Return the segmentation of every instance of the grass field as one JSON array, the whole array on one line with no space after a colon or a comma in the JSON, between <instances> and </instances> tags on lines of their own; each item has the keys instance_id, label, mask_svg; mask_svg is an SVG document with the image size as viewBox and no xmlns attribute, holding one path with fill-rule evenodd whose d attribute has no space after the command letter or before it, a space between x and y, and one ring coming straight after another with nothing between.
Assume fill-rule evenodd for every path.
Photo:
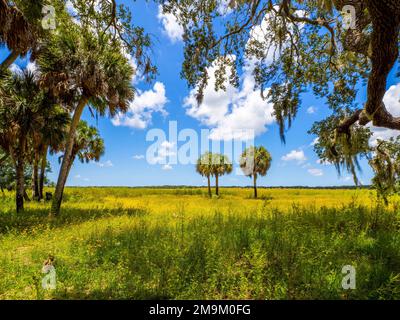
<instances>
[{"instance_id":1,"label":"grass field","mask_svg":"<svg viewBox=\"0 0 400 320\"><path fill-rule=\"evenodd\" d=\"M261 200L251 199L252 189L222 189L220 198L207 198L205 189L67 188L61 217L53 219L47 217L49 204L28 203L24 214L15 215L13 194L0 197L0 299L400 299L400 216L396 198L388 208L377 206L374 194L369 190L260 189ZM42 265L49 255L55 256L57 277L57 289L50 291L41 289ZM342 290L342 268L347 264L356 268L356 290Z\"/></svg>"}]
</instances>

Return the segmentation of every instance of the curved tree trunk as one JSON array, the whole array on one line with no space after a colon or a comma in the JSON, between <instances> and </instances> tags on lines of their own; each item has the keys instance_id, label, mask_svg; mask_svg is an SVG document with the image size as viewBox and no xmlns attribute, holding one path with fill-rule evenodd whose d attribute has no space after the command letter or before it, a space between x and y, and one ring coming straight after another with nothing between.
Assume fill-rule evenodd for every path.
<instances>
[{"instance_id":1,"label":"curved tree trunk","mask_svg":"<svg viewBox=\"0 0 400 320\"><path fill-rule=\"evenodd\" d=\"M217 178L219 178L217 174L216 176L216 194L218 197L219 193L219 188L218 181L219 179Z\"/></svg>"},{"instance_id":2,"label":"curved tree trunk","mask_svg":"<svg viewBox=\"0 0 400 320\"><path fill-rule=\"evenodd\" d=\"M210 175L207 176L208 186L208 194L210 198L212 197L211 188L210 179Z\"/></svg>"},{"instance_id":3,"label":"curved tree trunk","mask_svg":"<svg viewBox=\"0 0 400 320\"><path fill-rule=\"evenodd\" d=\"M253 176L253 180L254 194L254 198L255 198L259 197L257 195L257 174L254 174Z\"/></svg>"},{"instance_id":4,"label":"curved tree trunk","mask_svg":"<svg viewBox=\"0 0 400 320\"><path fill-rule=\"evenodd\" d=\"M69 132L65 151L60 171L56 188L53 200L51 209L50 214L55 216L59 214L63 195L64 187L67 180L69 167L70 167L71 156L75 138L76 129L78 125L85 106L89 100L85 97L81 97L72 119Z\"/></svg>"},{"instance_id":5,"label":"curved tree trunk","mask_svg":"<svg viewBox=\"0 0 400 320\"><path fill-rule=\"evenodd\" d=\"M47 157L48 147L45 147L44 150L45 150L42 156L41 163L40 173L39 184L39 200L41 200L44 198L43 193L45 176L46 172L47 161Z\"/></svg>"},{"instance_id":6,"label":"curved tree trunk","mask_svg":"<svg viewBox=\"0 0 400 320\"><path fill-rule=\"evenodd\" d=\"M7 58L2 62L0 66L0 70L5 70L11 66L19 56L19 52L15 51L11 51L11 52Z\"/></svg>"}]
</instances>

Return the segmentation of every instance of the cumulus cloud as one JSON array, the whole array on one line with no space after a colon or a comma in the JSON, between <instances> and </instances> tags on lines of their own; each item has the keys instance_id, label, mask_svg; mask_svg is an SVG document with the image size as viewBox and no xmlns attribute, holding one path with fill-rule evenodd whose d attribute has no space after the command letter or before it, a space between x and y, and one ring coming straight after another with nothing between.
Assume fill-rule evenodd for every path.
<instances>
[{"instance_id":1,"label":"cumulus cloud","mask_svg":"<svg viewBox=\"0 0 400 320\"><path fill-rule=\"evenodd\" d=\"M308 172L312 175L318 177L323 176L324 173L323 172L321 169L311 168L313 169L308 169Z\"/></svg>"},{"instance_id":2,"label":"cumulus cloud","mask_svg":"<svg viewBox=\"0 0 400 320\"><path fill-rule=\"evenodd\" d=\"M286 161L295 161L299 163L302 163L306 161L307 159L307 157L305 155L303 150L293 150L281 158L281 160Z\"/></svg>"},{"instance_id":3,"label":"cumulus cloud","mask_svg":"<svg viewBox=\"0 0 400 320\"><path fill-rule=\"evenodd\" d=\"M163 31L173 43L177 42L178 41L182 41L183 36L184 32L182 25L180 25L177 19L173 14L169 13L165 13L164 14L162 5L159 5L157 19L162 23L163 27Z\"/></svg>"},{"instance_id":4,"label":"cumulus cloud","mask_svg":"<svg viewBox=\"0 0 400 320\"><path fill-rule=\"evenodd\" d=\"M210 139L215 140L229 140L233 139L244 140L249 140L267 131L267 125L274 123L274 117L272 116L273 108L272 104L262 99L260 90L254 90L255 85L253 77L250 69L246 70L242 76L242 87L238 89L229 84L228 80L230 73L226 75L225 82L226 90L215 91L215 84L216 80L215 73L218 67L215 63L212 67L208 68L209 81L204 91L204 96L203 103L199 105L196 99L197 88L193 89L184 101L184 106L187 110L188 115L198 120L203 124L211 128Z\"/></svg>"},{"instance_id":5,"label":"cumulus cloud","mask_svg":"<svg viewBox=\"0 0 400 320\"><path fill-rule=\"evenodd\" d=\"M188 115L198 120L203 124L211 128L210 140L229 140L233 139L250 140L259 135L267 131L267 126L272 124L275 120L273 115L273 104L261 98L261 91L255 88L255 83L253 73L256 61L247 55L241 78L241 87L238 89L229 84L228 80L232 73L227 71L225 83L226 90L215 91L215 87L216 79L214 74L218 67L218 60L207 70L209 78L207 86L205 87L203 103L199 106L196 100L196 95L198 88L193 89L183 103ZM248 47L254 45L258 47L262 45L265 49L266 58L264 63L272 63L279 55L279 51L272 43L267 43L268 39L265 35L272 30L271 22L274 18L268 13L259 25L253 27L249 36ZM219 6L220 14L226 11L228 1L221 0ZM299 16L304 16L304 12L300 11L296 13ZM264 97L268 94L269 88L265 88ZM232 55L229 59L236 59Z\"/></svg>"},{"instance_id":6,"label":"cumulus cloud","mask_svg":"<svg viewBox=\"0 0 400 320\"><path fill-rule=\"evenodd\" d=\"M387 109L393 116L398 117L400 116L400 82L399 84L391 86L386 93L383 100ZM370 144L374 147L377 143L377 139L384 140L388 140L392 137L396 137L399 135L399 131L390 129L375 127L370 124L368 125L373 133L373 135L370 140Z\"/></svg>"},{"instance_id":7,"label":"cumulus cloud","mask_svg":"<svg viewBox=\"0 0 400 320\"><path fill-rule=\"evenodd\" d=\"M114 166L112 162L109 160L105 161L107 162L101 163L97 163L98 166L104 168L112 167Z\"/></svg>"},{"instance_id":8,"label":"cumulus cloud","mask_svg":"<svg viewBox=\"0 0 400 320\"><path fill-rule=\"evenodd\" d=\"M140 91L132 102L130 103L128 112L125 114L118 114L111 122L116 126L125 126L140 129L145 129L151 122L153 113L159 113L166 117L167 113L164 108L168 101L164 84L160 82L156 82L153 88L147 91Z\"/></svg>"}]
</instances>

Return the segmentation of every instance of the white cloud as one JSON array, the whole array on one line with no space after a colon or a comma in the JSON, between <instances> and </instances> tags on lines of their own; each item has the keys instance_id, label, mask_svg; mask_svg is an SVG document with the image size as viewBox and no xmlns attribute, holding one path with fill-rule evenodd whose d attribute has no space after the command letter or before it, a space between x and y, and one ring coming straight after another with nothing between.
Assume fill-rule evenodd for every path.
<instances>
[{"instance_id":1,"label":"white cloud","mask_svg":"<svg viewBox=\"0 0 400 320\"><path fill-rule=\"evenodd\" d=\"M312 169L308 169L308 172L312 175L317 177L322 176L323 176L323 171L321 169L317 169L313 168Z\"/></svg>"},{"instance_id":2,"label":"white cloud","mask_svg":"<svg viewBox=\"0 0 400 320\"><path fill-rule=\"evenodd\" d=\"M114 166L112 162L109 160L105 161L107 162L101 163L97 163L98 166L103 168L112 167Z\"/></svg>"},{"instance_id":3,"label":"white cloud","mask_svg":"<svg viewBox=\"0 0 400 320\"><path fill-rule=\"evenodd\" d=\"M148 90L143 92L139 92L135 99L130 103L128 112L125 114L118 114L111 122L116 126L126 126L139 129L145 129L151 122L153 113L160 113L164 116L168 115L164 108L168 100L166 96L166 92L164 84L160 82L156 82L153 89Z\"/></svg>"},{"instance_id":4,"label":"white cloud","mask_svg":"<svg viewBox=\"0 0 400 320\"><path fill-rule=\"evenodd\" d=\"M173 43L177 42L178 41L182 41L183 36L184 32L182 25L180 25L177 19L173 14L169 13L165 13L164 14L162 5L159 5L157 19L162 23L164 32Z\"/></svg>"},{"instance_id":5,"label":"white cloud","mask_svg":"<svg viewBox=\"0 0 400 320\"><path fill-rule=\"evenodd\" d=\"M319 142L319 138L318 137L316 138L311 142L309 146L314 146Z\"/></svg>"},{"instance_id":6,"label":"white cloud","mask_svg":"<svg viewBox=\"0 0 400 320\"><path fill-rule=\"evenodd\" d=\"M400 82L399 84L391 86L385 95L383 100L387 109L393 116L398 117L400 116ZM370 124L368 125L373 133L373 135L370 140L370 144L374 147L377 143L377 139L384 140L388 140L392 137L397 137L400 133L398 130L394 130L383 128L375 127Z\"/></svg>"},{"instance_id":7,"label":"white cloud","mask_svg":"<svg viewBox=\"0 0 400 320\"><path fill-rule=\"evenodd\" d=\"M298 163L302 163L306 161L307 159L305 155L303 150L292 150L292 151L281 158L281 160L286 161L297 161Z\"/></svg>"},{"instance_id":8,"label":"white cloud","mask_svg":"<svg viewBox=\"0 0 400 320\"><path fill-rule=\"evenodd\" d=\"M188 115L198 120L203 124L211 128L210 140L228 140L235 139L248 140L267 131L266 126L274 122L273 111L273 105L262 99L260 90L254 90L254 80L249 67L242 76L242 85L239 90L227 82L231 72L226 75L225 80L226 90L215 91L215 84L216 80L215 73L217 69L217 62L211 67L207 69L209 77L208 83L204 90L204 96L203 103L199 105L196 99L196 95L198 88L193 89L190 94L184 101L184 106L187 110Z\"/></svg>"},{"instance_id":9,"label":"white cloud","mask_svg":"<svg viewBox=\"0 0 400 320\"><path fill-rule=\"evenodd\" d=\"M313 114L317 111L316 107L312 106L311 106L307 109L307 113L309 114Z\"/></svg>"},{"instance_id":10,"label":"white cloud","mask_svg":"<svg viewBox=\"0 0 400 320\"><path fill-rule=\"evenodd\" d=\"M134 155L132 158L136 160L141 160L145 158L145 156L143 155Z\"/></svg>"},{"instance_id":11,"label":"white cloud","mask_svg":"<svg viewBox=\"0 0 400 320\"><path fill-rule=\"evenodd\" d=\"M162 170L169 171L173 169L171 165L167 164L163 166L162 169Z\"/></svg>"},{"instance_id":12,"label":"white cloud","mask_svg":"<svg viewBox=\"0 0 400 320\"><path fill-rule=\"evenodd\" d=\"M78 174L77 176L76 174L74 178L76 179L80 179L81 177L82 176Z\"/></svg>"}]
</instances>

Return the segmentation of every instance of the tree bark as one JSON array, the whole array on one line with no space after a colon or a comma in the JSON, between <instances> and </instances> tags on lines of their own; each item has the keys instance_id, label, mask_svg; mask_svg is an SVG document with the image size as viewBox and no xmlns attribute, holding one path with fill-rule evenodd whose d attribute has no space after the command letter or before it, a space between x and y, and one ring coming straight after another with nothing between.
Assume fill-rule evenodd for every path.
<instances>
[{"instance_id":1,"label":"tree bark","mask_svg":"<svg viewBox=\"0 0 400 320\"><path fill-rule=\"evenodd\" d=\"M216 195L219 196L219 191L218 178L219 178L217 174L216 177Z\"/></svg>"},{"instance_id":2,"label":"tree bark","mask_svg":"<svg viewBox=\"0 0 400 320\"><path fill-rule=\"evenodd\" d=\"M16 164L16 209L17 213L19 213L24 210L24 202L25 190L24 167L24 163L25 151L24 153L25 145L25 138L21 138L23 139L20 139L19 144L17 155Z\"/></svg>"},{"instance_id":3,"label":"tree bark","mask_svg":"<svg viewBox=\"0 0 400 320\"><path fill-rule=\"evenodd\" d=\"M26 202L30 202L31 201L25 189L24 192L24 199Z\"/></svg>"},{"instance_id":4,"label":"tree bark","mask_svg":"<svg viewBox=\"0 0 400 320\"><path fill-rule=\"evenodd\" d=\"M40 173L39 184L39 200L41 200L44 198L43 194L45 175L46 175L47 157L48 148L47 146L43 149L45 150L42 156L41 163Z\"/></svg>"},{"instance_id":5,"label":"tree bark","mask_svg":"<svg viewBox=\"0 0 400 320\"><path fill-rule=\"evenodd\" d=\"M257 174L254 174L253 177L254 195L255 196L253 197L257 199L258 195L257 197Z\"/></svg>"},{"instance_id":6,"label":"tree bark","mask_svg":"<svg viewBox=\"0 0 400 320\"><path fill-rule=\"evenodd\" d=\"M60 171L51 209L50 214L55 216L59 215L60 211L63 194L65 184L67 180L68 174L68 169L70 166L71 156L75 138L76 129L79 123L81 116L86 105L89 100L83 96L80 100L74 113L71 123L64 155Z\"/></svg>"},{"instance_id":7,"label":"tree bark","mask_svg":"<svg viewBox=\"0 0 400 320\"><path fill-rule=\"evenodd\" d=\"M19 56L19 52L13 50L6 59L2 62L0 66L0 70L5 70L11 66Z\"/></svg>"},{"instance_id":8,"label":"tree bark","mask_svg":"<svg viewBox=\"0 0 400 320\"><path fill-rule=\"evenodd\" d=\"M210 175L207 176L208 186L208 194L210 198L212 197L211 188L210 179Z\"/></svg>"},{"instance_id":9,"label":"tree bark","mask_svg":"<svg viewBox=\"0 0 400 320\"><path fill-rule=\"evenodd\" d=\"M38 201L40 200L39 197L39 156L38 152L35 152L33 164L32 179L32 183L33 191L32 189L33 196L32 196L34 200Z\"/></svg>"}]
</instances>

